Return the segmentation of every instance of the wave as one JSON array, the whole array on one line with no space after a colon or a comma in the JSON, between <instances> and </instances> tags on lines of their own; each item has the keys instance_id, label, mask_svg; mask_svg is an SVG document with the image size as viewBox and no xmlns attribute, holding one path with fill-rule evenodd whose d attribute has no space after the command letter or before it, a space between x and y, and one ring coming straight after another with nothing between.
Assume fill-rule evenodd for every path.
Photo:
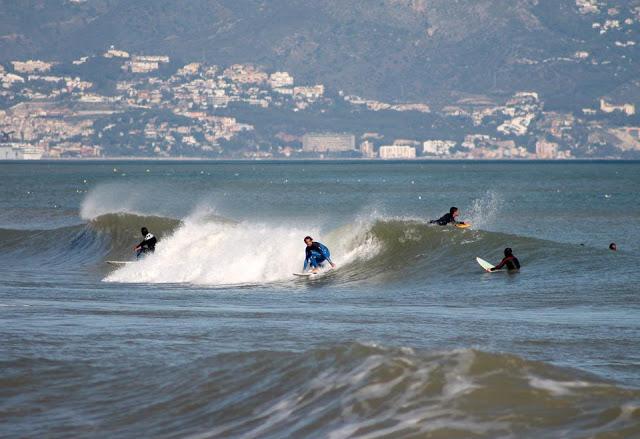
<instances>
[{"instance_id":1,"label":"wave","mask_svg":"<svg viewBox=\"0 0 640 439\"><path fill-rule=\"evenodd\" d=\"M145 367L93 366L85 363L30 359L3 361L4 370L29 370L29 376L3 381L2 390L9 395L20 395L21 406L32 400L46 409L46 401L55 401L58 422L64 422L66 435L87 430L83 413L91 414L91 428L105 435L204 438L227 437L316 437L339 438L410 437L448 438L457 437L503 438L576 437L639 437L640 391L619 386L579 371L528 360L515 355L466 349L431 352L358 343L347 343L318 347L302 352L255 351L226 353L168 366ZM40 381L54 384L70 376L79 377L78 386L66 391L64 400L46 396L50 386L29 386L34 375ZM6 428L18 433L23 422L31 435L46 431L50 423L27 422L29 417L14 416ZM87 388L99 388L99 398L86 393Z\"/></svg>"},{"instance_id":2,"label":"wave","mask_svg":"<svg viewBox=\"0 0 640 439\"><path fill-rule=\"evenodd\" d=\"M126 266L109 275L105 280L115 282L168 283L187 283L213 285L244 284L259 284L290 279L293 272L301 271L304 258L304 247L303 238L307 235L312 235L329 246L338 264L347 265L356 260L367 259L377 252L376 243L368 236L366 228L351 227L339 229L323 237L316 227L304 228L300 225L286 224L269 224L245 222L233 223L204 219L196 215L185 219L175 232L158 244L156 253L148 256L137 263Z\"/></svg>"},{"instance_id":3,"label":"wave","mask_svg":"<svg viewBox=\"0 0 640 439\"><path fill-rule=\"evenodd\" d=\"M85 224L50 230L0 230L0 248L8 264L19 263L21 257L30 257L57 267L67 264L75 267L98 263L107 259L132 260L132 246L141 240L140 227L145 226L160 238L156 253L137 262L109 273L104 280L108 282L135 283L188 283L204 285L255 284L291 281L293 272L301 270L304 257L303 236L310 235L329 246L339 269L318 278L337 283L364 282L422 282L452 275L465 276L477 273L476 255L497 262L506 246L512 247L528 264L535 263L542 269L552 269L558 273L577 265L586 264L600 253L595 250L577 246L487 231L434 226L412 218L370 218L360 219L326 232L316 226L304 227L299 224L235 222L202 210L182 219L121 213L111 213L96 217ZM571 258L572 263L558 267L555 260Z\"/></svg>"},{"instance_id":4,"label":"wave","mask_svg":"<svg viewBox=\"0 0 640 439\"><path fill-rule=\"evenodd\" d=\"M446 272L446 276L475 274L479 269L474 258L479 255L498 262L506 245L514 247L520 255L526 255L527 262L539 262L544 268L552 265L560 257L571 253L574 259L582 257L588 261L588 252L577 253L576 246L499 233L434 226L414 219L396 218L359 220L324 233L316 227L304 228L296 224L228 223L195 216L186 219L165 239L158 244L156 253L135 264L128 265L110 274L105 280L110 282L137 283L189 283L207 285L256 284L291 280L292 273L300 270L304 259L303 237L310 234L330 248L333 260L340 267L319 278L338 283L363 282L423 281L440 277Z\"/></svg>"},{"instance_id":5,"label":"wave","mask_svg":"<svg viewBox=\"0 0 640 439\"><path fill-rule=\"evenodd\" d=\"M22 257L38 261L57 268L65 265L76 266L94 262L106 258L116 258L129 257L133 245L141 240L140 229L143 225L148 227L161 237L165 236L181 224L179 220L168 218L127 214L106 214L83 224L54 229L30 230L0 229L0 249L8 264L21 264Z\"/></svg>"}]
</instances>

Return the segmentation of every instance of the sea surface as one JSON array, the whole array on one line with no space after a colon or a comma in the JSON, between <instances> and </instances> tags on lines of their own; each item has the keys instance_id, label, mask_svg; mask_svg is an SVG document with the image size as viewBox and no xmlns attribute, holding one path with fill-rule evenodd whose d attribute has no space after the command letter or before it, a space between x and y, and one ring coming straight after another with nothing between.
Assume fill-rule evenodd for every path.
<instances>
[{"instance_id":1,"label":"sea surface","mask_svg":"<svg viewBox=\"0 0 640 439\"><path fill-rule=\"evenodd\" d=\"M640 162L559 163L442 162L136 162L0 163L0 438L97 438L640 438ZM293 277L303 264L305 234L327 245L338 268L311 279ZM520 273L484 273L476 262L476 256L498 263L505 247L511 247L523 265ZM139 242L142 225L160 238L156 253L119 269L106 260L135 260L132 247ZM473 223L467 230L428 225L452 206L460 207L461 219ZM608 250L609 242L617 242L618 252Z\"/></svg>"}]
</instances>

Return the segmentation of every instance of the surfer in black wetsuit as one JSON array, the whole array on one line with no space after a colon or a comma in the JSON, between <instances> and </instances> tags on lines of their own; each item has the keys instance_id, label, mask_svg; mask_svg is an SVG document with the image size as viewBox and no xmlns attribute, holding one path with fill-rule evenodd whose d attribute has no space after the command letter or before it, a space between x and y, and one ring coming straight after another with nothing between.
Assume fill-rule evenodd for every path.
<instances>
[{"instance_id":1,"label":"surfer in black wetsuit","mask_svg":"<svg viewBox=\"0 0 640 439\"><path fill-rule=\"evenodd\" d=\"M505 256L499 264L489 270L494 271L499 270L506 266L507 270L510 271L520 270L520 265L519 261L513 254L511 248L507 248L503 251Z\"/></svg>"},{"instance_id":2,"label":"surfer in black wetsuit","mask_svg":"<svg viewBox=\"0 0 640 439\"><path fill-rule=\"evenodd\" d=\"M136 246L135 246L133 250L137 252L136 257L140 257L141 254L153 253L155 250L155 246L157 242L157 238L153 234L149 233L148 229L146 227L142 227L141 232L144 239Z\"/></svg>"},{"instance_id":3,"label":"surfer in black wetsuit","mask_svg":"<svg viewBox=\"0 0 640 439\"><path fill-rule=\"evenodd\" d=\"M454 224L465 224L464 222L460 222L455 219L459 216L459 209L456 207L451 207L449 213L445 214L440 218L436 220L431 220L429 224L437 224L441 226L445 226L451 223Z\"/></svg>"}]
</instances>

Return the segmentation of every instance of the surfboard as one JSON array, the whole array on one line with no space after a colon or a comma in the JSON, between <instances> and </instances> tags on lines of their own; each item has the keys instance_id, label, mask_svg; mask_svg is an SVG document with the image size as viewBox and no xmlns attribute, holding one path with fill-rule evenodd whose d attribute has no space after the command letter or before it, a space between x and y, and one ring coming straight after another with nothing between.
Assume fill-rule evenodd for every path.
<instances>
[{"instance_id":1,"label":"surfboard","mask_svg":"<svg viewBox=\"0 0 640 439\"><path fill-rule=\"evenodd\" d=\"M135 261L106 261L107 264L115 266L121 266L131 264L137 262Z\"/></svg>"},{"instance_id":2,"label":"surfboard","mask_svg":"<svg viewBox=\"0 0 640 439\"><path fill-rule=\"evenodd\" d=\"M479 264L485 271L490 272L491 268L495 267L494 266L494 265L478 257L476 257L476 259Z\"/></svg>"},{"instance_id":3,"label":"surfboard","mask_svg":"<svg viewBox=\"0 0 640 439\"><path fill-rule=\"evenodd\" d=\"M322 273L303 272L299 272L301 273L293 273L293 275L301 277L312 277L318 275Z\"/></svg>"},{"instance_id":4,"label":"surfboard","mask_svg":"<svg viewBox=\"0 0 640 439\"><path fill-rule=\"evenodd\" d=\"M465 229L470 227L472 225L469 223L466 223L462 224L455 224L455 227L462 229Z\"/></svg>"}]
</instances>

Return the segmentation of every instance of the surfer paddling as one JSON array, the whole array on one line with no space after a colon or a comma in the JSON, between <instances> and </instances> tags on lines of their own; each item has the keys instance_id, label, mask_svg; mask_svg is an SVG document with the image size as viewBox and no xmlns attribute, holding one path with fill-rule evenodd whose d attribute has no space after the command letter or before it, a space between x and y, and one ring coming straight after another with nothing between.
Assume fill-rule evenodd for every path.
<instances>
[{"instance_id":1,"label":"surfer paddling","mask_svg":"<svg viewBox=\"0 0 640 439\"><path fill-rule=\"evenodd\" d=\"M489 270L492 271L496 271L506 267L508 271L515 271L520 269L520 264L518 259L514 256L511 248L506 248L504 251L504 257L500 263L494 267Z\"/></svg>"},{"instance_id":2,"label":"surfer paddling","mask_svg":"<svg viewBox=\"0 0 640 439\"><path fill-rule=\"evenodd\" d=\"M139 244L134 247L134 251L136 251L136 257L139 258L142 254L153 253L155 250L155 246L157 242L157 238L153 234L149 233L148 229L146 227L142 227L141 232L143 239Z\"/></svg>"},{"instance_id":3,"label":"surfer paddling","mask_svg":"<svg viewBox=\"0 0 640 439\"><path fill-rule=\"evenodd\" d=\"M332 268L335 268L335 264L331 261L329 249L324 245L318 242L314 242L313 237L307 236L303 239L306 245L305 254L305 260L303 270L304 273L310 266L312 273L317 273L320 267L326 262L330 264Z\"/></svg>"},{"instance_id":4,"label":"surfer paddling","mask_svg":"<svg viewBox=\"0 0 640 439\"><path fill-rule=\"evenodd\" d=\"M457 221L457 217L459 216L459 209L456 207L451 207L449 212L438 219L430 221L430 224L437 224L441 226L445 226L449 224L460 225L466 225L466 223L464 222Z\"/></svg>"}]
</instances>

